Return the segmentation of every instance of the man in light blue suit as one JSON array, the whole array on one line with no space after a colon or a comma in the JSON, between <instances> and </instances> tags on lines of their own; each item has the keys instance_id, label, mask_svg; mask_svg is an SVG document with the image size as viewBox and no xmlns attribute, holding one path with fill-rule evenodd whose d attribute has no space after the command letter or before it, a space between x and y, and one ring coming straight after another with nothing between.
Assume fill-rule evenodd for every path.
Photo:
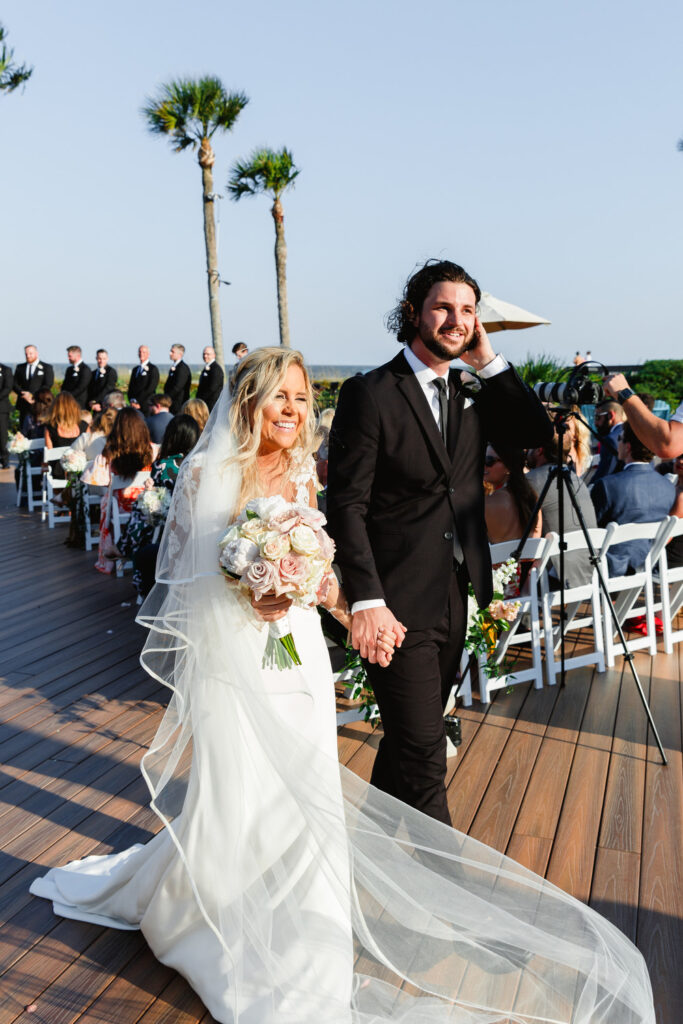
<instances>
[{"instance_id":1,"label":"man in light blue suit","mask_svg":"<svg viewBox=\"0 0 683 1024\"><path fill-rule=\"evenodd\" d=\"M675 486L668 480L656 472L652 465L653 453L640 442L629 424L624 423L618 445L618 458L625 464L622 472L609 475L597 481L592 488L591 496L595 507L598 525L603 527L612 521L619 524L659 522L668 515L676 496ZM642 568L651 544L648 539L615 545L608 550L607 558L610 574L614 576L624 575Z\"/></svg>"}]
</instances>

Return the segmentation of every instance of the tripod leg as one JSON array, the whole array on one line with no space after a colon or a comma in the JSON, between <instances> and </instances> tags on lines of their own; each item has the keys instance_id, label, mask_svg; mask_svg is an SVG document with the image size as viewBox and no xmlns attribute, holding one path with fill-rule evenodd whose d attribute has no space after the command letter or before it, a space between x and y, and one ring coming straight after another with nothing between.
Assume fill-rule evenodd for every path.
<instances>
[{"instance_id":1,"label":"tripod leg","mask_svg":"<svg viewBox=\"0 0 683 1024\"><path fill-rule=\"evenodd\" d=\"M664 765L668 764L667 759L649 705L634 664L634 655L629 649L623 630L610 596L608 588L587 528L577 500L567 471L563 475L563 479L586 541L590 554L605 601L605 607L612 619L615 628L619 636L619 640L639 695ZM608 636L607 627L604 634Z\"/></svg>"}]
</instances>

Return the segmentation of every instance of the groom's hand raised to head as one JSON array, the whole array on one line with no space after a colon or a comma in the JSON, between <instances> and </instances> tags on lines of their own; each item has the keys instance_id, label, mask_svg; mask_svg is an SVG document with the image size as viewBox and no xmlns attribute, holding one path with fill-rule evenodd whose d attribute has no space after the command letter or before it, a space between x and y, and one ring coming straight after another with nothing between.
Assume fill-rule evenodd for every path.
<instances>
[{"instance_id":1,"label":"groom's hand raised to head","mask_svg":"<svg viewBox=\"0 0 683 1024\"><path fill-rule=\"evenodd\" d=\"M391 655L378 645L379 634L382 630L387 634L393 634L396 647L400 647L407 629L395 617L386 606L360 610L353 614L351 634L353 647L360 652L361 657L386 668L391 659Z\"/></svg>"},{"instance_id":2,"label":"groom's hand raised to head","mask_svg":"<svg viewBox=\"0 0 683 1024\"><path fill-rule=\"evenodd\" d=\"M470 366L476 371L483 369L487 365L495 358L495 353L485 330L479 318L475 316L475 325L473 337L467 349L460 354L459 358L464 362Z\"/></svg>"}]
</instances>

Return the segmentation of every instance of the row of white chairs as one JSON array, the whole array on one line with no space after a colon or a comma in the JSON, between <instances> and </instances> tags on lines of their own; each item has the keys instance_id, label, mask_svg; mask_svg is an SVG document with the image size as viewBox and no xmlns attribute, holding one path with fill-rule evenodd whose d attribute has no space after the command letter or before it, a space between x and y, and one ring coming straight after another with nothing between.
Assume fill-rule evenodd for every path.
<instances>
[{"instance_id":1,"label":"row of white chairs","mask_svg":"<svg viewBox=\"0 0 683 1024\"><path fill-rule=\"evenodd\" d=\"M629 652L645 650L653 657L657 652L656 614L660 616L663 627L662 639L665 653L672 653L674 644L683 641L683 630L674 630L675 619L683 604L683 567L668 567L666 544L675 537L683 537L683 519L668 516L660 522L640 524L610 524L604 529L588 530L607 590L603 593L595 567L587 584L565 588L565 636L568 648L576 631L583 630L579 653L566 653L565 670L594 664L600 673L613 666L623 649L610 610L612 605L622 630L628 628L628 619L644 616L645 628L642 634L628 637L626 643ZM559 557L559 537L552 533L543 538L527 540L520 557L533 561L522 596L507 600L520 602L519 613L508 631L502 634L493 655L478 658L480 698L486 704L495 690L531 681L536 689L555 684L561 668L561 630L556 614L561 602L560 592L551 588L548 570L550 561ZM610 546L646 539L652 544L642 569L630 575L610 575L607 556ZM489 679L486 675L486 663L499 667L521 645L528 645L528 666ZM462 682L453 689L468 707L471 703L471 674L468 668L469 657L465 651L461 665ZM565 535L566 554L589 556L588 544L581 531ZM504 562L517 548L519 540L491 546L493 564Z\"/></svg>"},{"instance_id":2,"label":"row of white chairs","mask_svg":"<svg viewBox=\"0 0 683 1024\"><path fill-rule=\"evenodd\" d=\"M50 529L60 524L69 524L71 517L70 510L55 505L52 499L66 487L68 481L54 478L50 465L59 460L69 446L47 449L42 438L29 441L28 453L41 451L42 465L32 466L28 460L20 462L16 504L20 505L25 494L30 512L40 509L42 522L47 520ZM99 512L102 498L101 494L90 490L87 484L83 484L83 500L85 507L85 549L90 551L99 543ZM123 512L116 497L117 485L124 483L114 476L107 495L106 519L114 544L119 544L123 528L130 518L130 513ZM116 558L116 575L121 577L126 569L132 568L132 562ZM41 478L40 497L34 489L33 481L37 477ZM97 508L97 524L93 523L92 508Z\"/></svg>"},{"instance_id":3,"label":"row of white chairs","mask_svg":"<svg viewBox=\"0 0 683 1024\"><path fill-rule=\"evenodd\" d=\"M42 438L29 441L28 453L41 452L41 465L34 466L28 461L20 461L16 503L18 507L25 495L30 513L40 509L42 522L47 521L49 528L70 523L71 514L68 508L55 505L53 499L67 486L67 481L55 478L52 472L52 464L60 459L69 446L47 449ZM87 485L83 485L83 498L86 510L85 521L85 547L89 551L98 544L99 536L99 515L97 525L92 522L91 510L93 506L100 507L101 495L89 491ZM34 487L35 478L40 478L40 489Z\"/></svg>"}]
</instances>

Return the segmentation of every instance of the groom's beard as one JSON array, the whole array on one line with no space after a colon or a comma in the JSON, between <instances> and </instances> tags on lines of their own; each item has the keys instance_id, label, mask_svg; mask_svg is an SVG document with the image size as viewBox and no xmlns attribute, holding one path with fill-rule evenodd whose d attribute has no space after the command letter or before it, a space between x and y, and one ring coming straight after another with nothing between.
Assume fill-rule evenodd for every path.
<instances>
[{"instance_id":1,"label":"groom's beard","mask_svg":"<svg viewBox=\"0 0 683 1024\"><path fill-rule=\"evenodd\" d=\"M426 330L420 321L417 326L417 332L425 347L434 355L443 360L452 360L457 358L465 351L472 340L474 333L474 328L457 342L448 341L438 332Z\"/></svg>"}]
</instances>

